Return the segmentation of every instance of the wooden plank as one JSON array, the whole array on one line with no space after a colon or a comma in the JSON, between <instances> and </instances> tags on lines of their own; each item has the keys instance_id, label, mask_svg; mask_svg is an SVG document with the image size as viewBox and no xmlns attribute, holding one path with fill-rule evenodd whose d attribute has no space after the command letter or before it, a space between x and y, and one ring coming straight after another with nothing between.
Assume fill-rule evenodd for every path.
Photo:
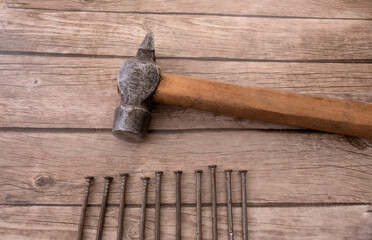
<instances>
[{"instance_id":1,"label":"wooden plank","mask_svg":"<svg viewBox=\"0 0 372 240\"><path fill-rule=\"evenodd\" d=\"M370 1L366 0L350 1L330 0L326 1L312 0L289 0L281 1L269 0L265 1L247 0L236 0L232 3L227 5L225 1L219 0L213 1L213 4L207 1L187 0L182 2L169 0L154 1L146 0L139 1L133 0L127 0L124 5L121 0L103 1L78 1L58 2L51 0L40 0L36 1L28 0L13 0L4 4L9 8L38 8L54 10L87 11L133 12L146 13L150 12L164 14L164 13L195 14L241 15L253 15L273 17L273 16L296 17L323 18L371 18L371 6Z\"/></svg>"},{"instance_id":2,"label":"wooden plank","mask_svg":"<svg viewBox=\"0 0 372 240\"><path fill-rule=\"evenodd\" d=\"M63 57L52 56L0 55L0 127L70 128L98 128L111 129L113 120L113 113L120 100L116 88L116 78L119 67L125 59L117 58ZM269 88L307 94L341 98L372 103L372 86L369 81L372 79L371 64L299 63L273 62L255 62L207 61L172 59L159 59L158 62L164 72L253 86ZM225 128L287 129L291 127L234 118L196 110L157 105L153 111L153 118L150 129L208 129Z\"/></svg>"},{"instance_id":3,"label":"wooden plank","mask_svg":"<svg viewBox=\"0 0 372 240\"><path fill-rule=\"evenodd\" d=\"M248 219L249 239L303 239L307 240L328 239L348 239L369 240L371 232L369 225L372 219L372 213L368 212L369 206L343 206L341 207L321 207L265 208L248 208ZM79 207L64 206L59 207L43 206L22 207L14 206L0 206L0 233L3 239L71 239L75 238L76 234L80 211ZM125 208L124 235L125 239L137 239L139 228L139 208ZM162 208L161 234L162 239L174 239L175 231L175 208ZM187 239L195 238L195 207L182 208L182 238ZM103 239L116 239L116 232L118 207L109 206L106 213L105 227L103 233ZM90 207L87 214L84 239L94 239L98 220L99 207ZM219 239L227 238L226 207L218 207ZM210 207L203 209L203 233L204 239L211 239L211 217ZM154 223L154 209L147 209L146 234L146 239L153 239ZM241 215L240 208L233 208L234 224L234 234L236 239L241 238Z\"/></svg>"},{"instance_id":4,"label":"wooden plank","mask_svg":"<svg viewBox=\"0 0 372 240\"><path fill-rule=\"evenodd\" d=\"M233 174L233 202L240 202L240 181L237 170L248 169L248 202L259 204L294 203L345 203L368 203L372 200L371 175L372 144L366 145L364 149L357 149L350 145L342 136L314 133L255 131L220 131L152 132L144 144L132 144L114 138L110 131L64 132L23 132L2 131L0 135L0 151L2 157L0 171L0 203L9 204L80 204L84 184L83 175L92 175L97 177L92 189L90 203L100 204L103 187L103 174L116 176L111 189L109 202L116 205L119 201L120 185L119 172L130 172L131 176L129 181L127 199L129 204L139 204L141 196L141 176L150 176L149 203L154 203L155 192L154 171L161 170L165 171L163 185L163 203L175 203L174 170L182 169L183 203L195 203L195 169L202 168L205 172L203 179L203 202L210 202L210 177L207 165L218 164L218 203L226 203L225 194L224 169L231 168L235 170Z\"/></svg>"},{"instance_id":5,"label":"wooden plank","mask_svg":"<svg viewBox=\"0 0 372 240\"><path fill-rule=\"evenodd\" d=\"M134 55L147 30L152 29L156 35L157 57L171 57L214 58L299 61L297 60L346 60L371 59L372 37L372 21L358 20L287 19L234 17L224 16L192 15L167 15L101 12L76 12L6 9L0 13L0 22L2 29L0 36L0 51L15 51L72 54L105 55L114 56L130 56Z\"/></svg>"}]
</instances>

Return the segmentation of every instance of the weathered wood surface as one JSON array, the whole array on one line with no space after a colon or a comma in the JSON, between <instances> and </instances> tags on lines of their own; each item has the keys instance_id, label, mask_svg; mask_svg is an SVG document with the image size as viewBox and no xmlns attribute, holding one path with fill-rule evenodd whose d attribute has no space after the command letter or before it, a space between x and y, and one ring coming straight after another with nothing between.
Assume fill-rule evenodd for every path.
<instances>
[{"instance_id":1,"label":"weathered wood surface","mask_svg":"<svg viewBox=\"0 0 372 240\"><path fill-rule=\"evenodd\" d=\"M137 239L139 222L140 177L146 175L153 177L150 181L147 234L152 240L154 205L154 170L164 170L162 239L174 239L174 178L172 170L183 169L183 232L185 240L195 236L195 177L193 169L203 168L204 238L210 239L210 197L208 164L218 164L218 191L220 240L226 238L226 213L223 169L248 169L248 205L249 239L355 239L370 240L372 225L370 204L372 197L371 175L372 141L293 129L283 126L238 119L194 110L163 106L155 106L151 132L146 142L138 146L117 140L110 133L114 109L120 101L116 91L116 76L118 68L127 57L133 56L146 31L154 30L158 60L164 72L295 92L347 99L372 103L371 67L372 41L371 0L350 1L338 0L233 1L181 1L101 1L2 0L0 6L0 239L75 239L84 182L82 176L90 174L96 176L89 203L86 231L86 239L94 239L103 185L102 175L116 175L111 189L104 238L115 239L120 184L118 173L125 171L130 172L125 223L125 234L128 239ZM235 171L233 178L234 224L236 238L240 238L239 177Z\"/></svg>"},{"instance_id":2,"label":"weathered wood surface","mask_svg":"<svg viewBox=\"0 0 372 240\"><path fill-rule=\"evenodd\" d=\"M223 169L248 169L248 199L250 203L270 204L285 203L368 203L372 198L372 176L370 172L372 165L372 141L363 149L354 148L343 136L317 133L311 133L258 131L152 132L144 144L140 145L124 142L113 137L110 131L72 132L16 132L0 132L0 149L2 157L0 172L1 182L6 183L10 177L13 181L5 185L0 193L0 202L9 204L79 204L84 182L82 176L89 175L98 176L93 187L91 203L100 204L103 187L103 175L112 174L116 176L110 196L109 203L119 203L120 183L119 172L131 172L128 188L128 204L139 204L141 196L141 176L150 176L149 203L154 203L155 191L154 170L165 170L163 188L163 203L175 203L173 170L182 169L183 203L195 203L195 169L200 168L204 170L203 181L203 201L210 204L210 177L207 165L218 164L218 203L226 202ZM233 195L234 201L240 202L240 180L237 171L233 176Z\"/></svg>"},{"instance_id":3,"label":"weathered wood surface","mask_svg":"<svg viewBox=\"0 0 372 240\"><path fill-rule=\"evenodd\" d=\"M8 55L0 55L0 114L0 127L69 128L104 128L109 130L112 126L114 109L121 102L116 90L116 79L118 68L126 58L97 58L75 57ZM307 94L340 98L372 103L371 64L321 63L241 62L168 59L159 59L158 62L164 72L253 86L269 88ZM223 116L196 110L158 105L154 108L152 121L150 129L216 129L220 128L251 129L285 129L290 127L283 125L277 125Z\"/></svg>"},{"instance_id":4,"label":"weathered wood surface","mask_svg":"<svg viewBox=\"0 0 372 240\"><path fill-rule=\"evenodd\" d=\"M305 60L310 61L369 61L372 57L372 34L370 30L372 26L372 21L364 20L341 20L262 18L197 15L168 15L102 12L75 12L9 9L4 9L0 15L0 24L3 28L0 35L0 51L41 52L45 53L123 56L133 56L147 30L153 29L156 37L156 48L158 57L199 58L243 59L289 61Z\"/></svg>"},{"instance_id":5,"label":"weathered wood surface","mask_svg":"<svg viewBox=\"0 0 372 240\"><path fill-rule=\"evenodd\" d=\"M99 0L64 1L42 0L37 1L33 0L6 0L5 6L11 8L34 8L71 11L120 12L155 13L164 14L174 13L181 14L205 14L226 15L249 16L285 17L332 18L354 18L358 19L362 18L371 19L371 2L368 0L349 0L345 1L333 0L324 1L314 0L288 0L284 1L268 0L264 1L250 0L236 0L230 4L226 4L226 1L220 0L213 1L213 5L208 1L189 0L183 1L163 0L159 1L143 0L139 1L135 0L128 0L124 2L120 0L107 1Z\"/></svg>"},{"instance_id":6,"label":"weathered wood surface","mask_svg":"<svg viewBox=\"0 0 372 240\"><path fill-rule=\"evenodd\" d=\"M370 240L372 229L368 227L372 219L372 214L369 206L331 206L327 207L278 207L262 208L248 207L249 239L303 239L307 240L324 239L343 240L347 239ZM14 239L14 235L21 239L75 239L80 209L75 206L33 206L27 207L17 206L5 207L0 205L0 214L4 220L0 220L0 233L3 239ZM139 225L139 208L125 208L124 239L138 239ZM162 208L161 239L174 239L175 233L175 208ZM182 231L182 239L193 239L195 235L195 228L196 210L192 207L184 207L182 211L182 228L187 230ZM105 227L103 233L103 239L116 239L116 234L118 206L109 206L106 213ZM84 239L95 239L99 213L99 207L88 207ZM227 239L227 218L226 207L218 207L219 239ZM211 239L211 212L210 207L203 207L203 239ZM146 239L154 239L154 208L147 208ZM241 214L240 207L233 208L235 239L241 239Z\"/></svg>"}]
</instances>

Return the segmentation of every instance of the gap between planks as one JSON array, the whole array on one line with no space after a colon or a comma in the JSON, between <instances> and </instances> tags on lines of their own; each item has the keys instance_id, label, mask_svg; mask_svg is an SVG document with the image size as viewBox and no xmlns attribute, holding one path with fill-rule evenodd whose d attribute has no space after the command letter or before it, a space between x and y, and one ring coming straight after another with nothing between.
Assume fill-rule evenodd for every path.
<instances>
[{"instance_id":1,"label":"gap between planks","mask_svg":"<svg viewBox=\"0 0 372 240\"><path fill-rule=\"evenodd\" d=\"M319 202L308 203L284 202L278 202L276 203L247 203L247 208L283 208L320 207L326 207L349 206L361 206L365 205L369 206L372 204L369 202L325 202L327 203ZM82 204L44 204L32 203L26 204L18 203L0 203L0 206L30 207L38 206L42 207L78 207ZM176 203L161 203L161 208L176 208ZM136 204L126 203L124 208L141 208L141 204ZM192 208L196 208L196 203L181 203L181 207ZM241 202L233 202L232 205L233 208L237 208L241 207ZM200 205L203 207L211 207L213 203L206 203L204 202ZM88 204L88 207L101 207L101 204ZM228 205L225 203L217 203L217 207L225 207ZM147 204L145 208L155 208L155 204ZM119 207L119 204L107 204L108 207Z\"/></svg>"},{"instance_id":2,"label":"gap between planks","mask_svg":"<svg viewBox=\"0 0 372 240\"><path fill-rule=\"evenodd\" d=\"M156 60L188 60L206 62L204 61L221 62L246 62L269 63L315 63L354 64L372 64L372 59L307 59L295 59L291 60L271 59L254 59L234 58L212 57L156 57ZM10 51L4 50L0 51L0 55L21 56L45 56L67 58L67 57L84 58L96 58L98 59L103 58L107 58L111 59L115 58L122 59L127 59L133 56L109 55L87 54L64 53L52 52L43 52L21 51Z\"/></svg>"}]
</instances>

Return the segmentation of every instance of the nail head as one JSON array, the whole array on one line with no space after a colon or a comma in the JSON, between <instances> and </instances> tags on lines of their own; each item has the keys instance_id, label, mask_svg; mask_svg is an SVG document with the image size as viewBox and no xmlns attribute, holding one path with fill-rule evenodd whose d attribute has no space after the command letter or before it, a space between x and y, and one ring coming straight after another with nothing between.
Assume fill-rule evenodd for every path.
<instances>
[{"instance_id":1,"label":"nail head","mask_svg":"<svg viewBox=\"0 0 372 240\"><path fill-rule=\"evenodd\" d=\"M112 181L113 179L113 177L109 176L105 176L103 177L105 180Z\"/></svg>"}]
</instances>

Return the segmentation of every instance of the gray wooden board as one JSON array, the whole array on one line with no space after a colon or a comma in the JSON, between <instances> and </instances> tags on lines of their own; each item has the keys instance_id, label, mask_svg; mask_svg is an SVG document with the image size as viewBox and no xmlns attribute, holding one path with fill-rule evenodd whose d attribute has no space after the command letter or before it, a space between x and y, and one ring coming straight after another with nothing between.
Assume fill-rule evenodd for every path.
<instances>
[{"instance_id":1,"label":"gray wooden board","mask_svg":"<svg viewBox=\"0 0 372 240\"><path fill-rule=\"evenodd\" d=\"M99 58L44 56L12 55L0 55L0 101L0 121L1 127L66 128L101 128L108 129L112 127L114 109L121 102L116 90L116 78L118 69L126 58ZM315 95L341 98L372 103L371 64L311 63L299 63L208 61L175 59L159 59L158 62L164 72L203 78L221 81ZM287 129L291 127L218 115L191 109L157 105L153 111L153 118L150 129L217 129L223 128L246 129Z\"/></svg>"},{"instance_id":2,"label":"gray wooden board","mask_svg":"<svg viewBox=\"0 0 372 240\"><path fill-rule=\"evenodd\" d=\"M73 54L119 56L133 56L145 34L150 28L155 33L157 57L200 58L239 60L313 61L370 61L372 54L369 50L372 46L371 20L344 20L263 18L196 15L169 15L99 12L81 12L49 11L34 9L27 10L21 9L4 9L0 15L0 24L2 28L0 36L0 51L37 52L60 54Z\"/></svg>"},{"instance_id":3,"label":"gray wooden board","mask_svg":"<svg viewBox=\"0 0 372 240\"><path fill-rule=\"evenodd\" d=\"M135 0L127 0L124 2L120 0L105 1L99 0L66 1L40 0L14 0L3 3L7 8L18 8L22 9L33 8L70 11L121 12L153 13L164 14L176 13L177 14L195 14L216 15L255 16L278 17L321 18L336 18L345 19L343 18L358 19L363 18L370 19L371 15L372 3L368 0L350 0L346 1L334 0L323 1L315 0L288 0L284 1L268 0L263 1L251 0L237 0L228 4L222 0L215 0L212 5L209 1L187 0L182 1L164 0L157 1L147 0L143 0L139 2Z\"/></svg>"},{"instance_id":4,"label":"gray wooden board","mask_svg":"<svg viewBox=\"0 0 372 240\"><path fill-rule=\"evenodd\" d=\"M347 239L370 240L372 214L369 206L332 206L328 207L252 207L248 208L249 239L302 239L306 240L321 239L343 240ZM40 239L75 239L80 211L79 207L67 206L31 206L27 207L17 206L4 207L0 205L0 233L3 239L23 239L27 240ZM140 208L125 208L124 239L138 239ZM175 233L175 208L163 208L161 212L161 239L174 239ZM182 210L182 238L187 239L194 239L195 233L196 209L185 206ZM118 206L109 206L106 213L105 226L103 233L103 239L116 239ZM99 207L89 207L87 214L84 239L95 239L99 213ZM218 207L219 239L227 239L227 218L226 207ZM203 207L203 239L211 239L211 212L210 207ZM150 207L147 211L146 232L146 239L154 239L154 209ZM241 239L241 211L240 207L233 207L234 230L235 238Z\"/></svg>"},{"instance_id":5,"label":"gray wooden board","mask_svg":"<svg viewBox=\"0 0 372 240\"><path fill-rule=\"evenodd\" d=\"M141 176L151 176L149 191L149 203L154 203L154 170L165 170L163 186L163 203L175 203L174 170L180 169L184 171L183 178L183 203L195 203L195 177L194 170L199 168L205 171L203 178L203 202L210 202L210 179L207 165L218 164L218 203L225 203L224 169L231 168L236 171L233 175L233 197L236 202L240 202L240 181L237 170L248 169L248 202L253 203L363 203L369 203L372 198L371 177L372 144L366 145L364 149L356 149L345 138L338 135L304 132L250 131L179 131L151 132L144 144L138 145L124 142L113 137L110 131L58 132L17 131L0 132L0 151L2 155L0 179L4 184L0 193L1 203L12 204L79 204L84 184L83 175L96 175L96 181L93 187L91 203L100 203L103 189L103 175L115 175L109 203L119 203L120 183L119 173L126 172L131 173L128 189L127 203L138 204L141 198Z\"/></svg>"}]
</instances>

